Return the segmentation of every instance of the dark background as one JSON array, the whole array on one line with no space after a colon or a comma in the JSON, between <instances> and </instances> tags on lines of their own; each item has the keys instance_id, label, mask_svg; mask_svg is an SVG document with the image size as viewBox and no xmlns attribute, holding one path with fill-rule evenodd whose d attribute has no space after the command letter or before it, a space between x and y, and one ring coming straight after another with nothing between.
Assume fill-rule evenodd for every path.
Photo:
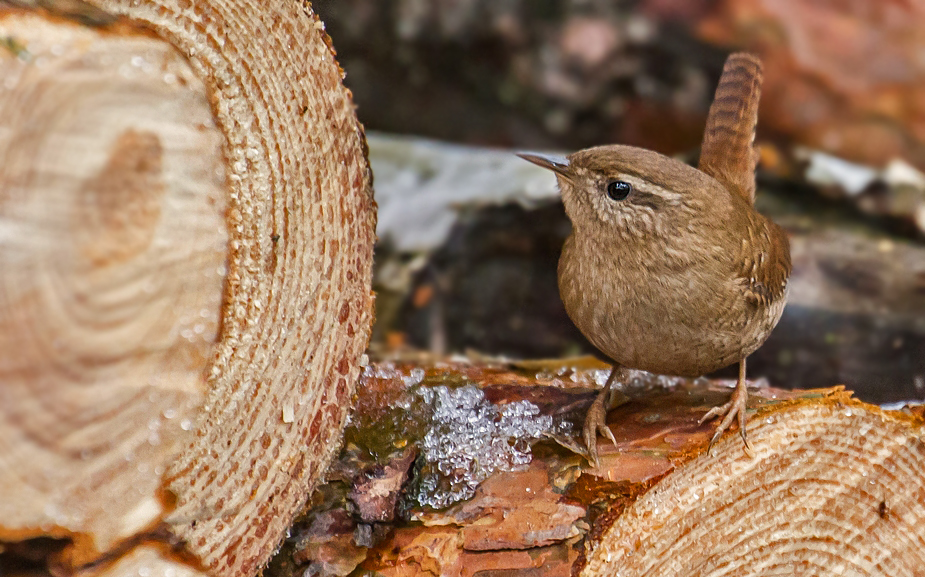
<instances>
[{"instance_id":1,"label":"dark background","mask_svg":"<svg viewBox=\"0 0 925 577\"><path fill-rule=\"evenodd\" d=\"M641 146L695 160L706 114L726 55L734 50L752 50L763 57L765 76L758 140L762 145L758 206L790 231L794 250L794 277L805 296L790 304L767 345L750 357L749 375L767 376L774 385L810 388L845 383L864 399L876 402L925 398L925 248L923 244L925 190L879 178L857 195L808 177L806 150L824 152L879 171L898 160L920 171L925 166L925 65L917 55L925 51L925 12L902 1L710 0L566 1L562 0L325 0L312 2L331 36L366 129L414 135L479 146L570 150L611 142ZM569 224L559 203L528 210L517 205L460 207L460 219L445 245L427 254L425 266L416 265L410 286L394 295L380 286L379 300L400 312L379 315L373 350L408 346L444 352L476 351L522 357L553 357L594 351L567 319L557 295L555 267ZM415 256L380 247L376 262L410 262Z\"/></svg>"}]
</instances>

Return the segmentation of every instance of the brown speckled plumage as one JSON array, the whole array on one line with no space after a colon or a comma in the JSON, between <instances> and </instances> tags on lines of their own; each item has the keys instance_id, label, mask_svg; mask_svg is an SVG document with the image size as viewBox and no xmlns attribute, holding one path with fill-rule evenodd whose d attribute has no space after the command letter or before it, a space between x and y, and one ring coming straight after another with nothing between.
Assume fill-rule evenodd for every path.
<instances>
[{"instance_id":1,"label":"brown speckled plumage","mask_svg":"<svg viewBox=\"0 0 925 577\"><path fill-rule=\"evenodd\" d=\"M791 265L788 239L781 228L754 210L754 170L757 156L753 146L761 79L760 63L753 55L735 54L727 61L707 125L698 169L652 151L621 145L602 146L580 151L562 159L539 155L523 155L526 159L556 171L566 210L574 229L565 244L558 268L560 294L570 317L590 341L619 366L672 375L699 376L738 361L743 362L739 384L731 402L708 415L726 415L718 432L727 428L737 413L744 440L744 359L764 342L783 313ZM602 416L591 410L585 432L591 457L596 460L596 428L604 431ZM607 184L617 181L629 184L632 190L623 200L608 197Z\"/></svg>"}]
</instances>

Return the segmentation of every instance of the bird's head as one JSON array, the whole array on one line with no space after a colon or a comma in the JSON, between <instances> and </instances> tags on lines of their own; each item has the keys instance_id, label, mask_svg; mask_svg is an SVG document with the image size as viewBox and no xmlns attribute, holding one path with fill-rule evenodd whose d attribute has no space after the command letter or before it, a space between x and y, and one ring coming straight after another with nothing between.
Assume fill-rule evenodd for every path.
<instances>
[{"instance_id":1,"label":"bird's head","mask_svg":"<svg viewBox=\"0 0 925 577\"><path fill-rule=\"evenodd\" d=\"M675 235L702 219L709 210L721 211L729 194L717 181L687 164L655 152L630 146L612 145L585 149L565 157L531 153L519 154L522 158L556 173L566 211L576 230L611 238L615 235L627 241Z\"/></svg>"}]
</instances>

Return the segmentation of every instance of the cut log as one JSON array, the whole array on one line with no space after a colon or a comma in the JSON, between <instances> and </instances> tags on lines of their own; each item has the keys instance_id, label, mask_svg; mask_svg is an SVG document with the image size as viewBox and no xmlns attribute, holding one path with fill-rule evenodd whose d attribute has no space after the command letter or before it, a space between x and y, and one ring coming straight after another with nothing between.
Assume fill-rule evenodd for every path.
<instances>
[{"instance_id":1,"label":"cut log","mask_svg":"<svg viewBox=\"0 0 925 577\"><path fill-rule=\"evenodd\" d=\"M323 26L306 4L290 1L100 0L75 11L81 2L43 2L43 11L0 6L0 430L0 573L35 561L60 573L250 575L265 563L338 446L372 321L371 267L375 222L364 136Z\"/></svg>"},{"instance_id":2,"label":"cut log","mask_svg":"<svg viewBox=\"0 0 925 577\"><path fill-rule=\"evenodd\" d=\"M610 367L588 360L507 364L420 359L371 365L364 373L344 450L293 531L293 537L271 566L268 575L345 575L357 568L386 576L507 574L552 575L788 575L801 574L920 575L925 563L925 424L921 407L890 412L858 401L840 387L789 392L752 382L747 426L754 453L749 456L736 430L728 433L708 452L715 423L697 424L707 409L728 399L733 382L663 378L636 371L622 389L621 404L609 413L608 423L618 443L600 442L601 459L598 468L558 445L577 445L585 412Z\"/></svg>"}]
</instances>

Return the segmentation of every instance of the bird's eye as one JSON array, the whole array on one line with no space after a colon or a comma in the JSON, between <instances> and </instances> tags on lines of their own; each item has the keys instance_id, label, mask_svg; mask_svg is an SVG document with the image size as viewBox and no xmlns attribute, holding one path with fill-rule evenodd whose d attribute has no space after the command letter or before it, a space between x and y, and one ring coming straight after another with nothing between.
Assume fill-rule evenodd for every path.
<instances>
[{"instance_id":1,"label":"bird's eye","mask_svg":"<svg viewBox=\"0 0 925 577\"><path fill-rule=\"evenodd\" d=\"M632 191L632 185L626 181L616 180L608 183L606 189L607 194L609 198L615 201L625 200Z\"/></svg>"}]
</instances>

